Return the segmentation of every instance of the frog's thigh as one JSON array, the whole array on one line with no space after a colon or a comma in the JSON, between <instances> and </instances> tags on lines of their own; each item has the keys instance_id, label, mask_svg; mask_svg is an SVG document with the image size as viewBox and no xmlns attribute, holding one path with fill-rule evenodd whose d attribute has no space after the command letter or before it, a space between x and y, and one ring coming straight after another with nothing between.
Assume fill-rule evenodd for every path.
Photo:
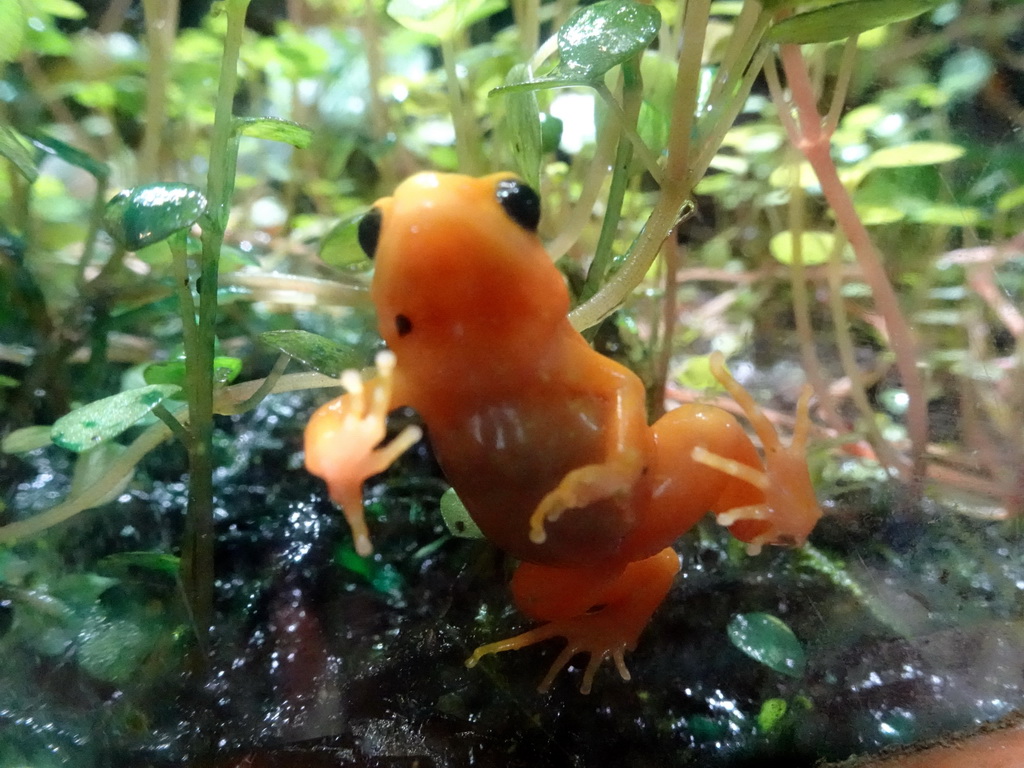
<instances>
[{"instance_id":1,"label":"frog's thigh","mask_svg":"<svg viewBox=\"0 0 1024 768\"><path fill-rule=\"evenodd\" d=\"M557 621L580 616L599 606L611 608L637 635L666 595L679 568L678 557L673 549L667 548L654 556L616 568L566 568L524 563L520 564L511 581L511 589L517 606L524 614L537 621Z\"/></svg>"},{"instance_id":2,"label":"frog's thigh","mask_svg":"<svg viewBox=\"0 0 1024 768\"><path fill-rule=\"evenodd\" d=\"M698 404L687 404L667 413L652 426L655 444L655 456L652 468L652 496L649 512L642 524L658 542L669 543L690 528L709 511L721 511L744 505L760 503L764 497L763 491L694 460L692 456L694 447L701 447L710 452L756 468L761 468L761 461L756 449L735 417L719 408Z\"/></svg>"}]
</instances>

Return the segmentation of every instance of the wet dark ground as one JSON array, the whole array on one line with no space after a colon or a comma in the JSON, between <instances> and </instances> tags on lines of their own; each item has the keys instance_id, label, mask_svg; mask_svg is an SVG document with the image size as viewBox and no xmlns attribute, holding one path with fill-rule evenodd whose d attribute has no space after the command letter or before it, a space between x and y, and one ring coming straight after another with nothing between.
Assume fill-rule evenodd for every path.
<instances>
[{"instance_id":1,"label":"wet dark ground","mask_svg":"<svg viewBox=\"0 0 1024 768\"><path fill-rule=\"evenodd\" d=\"M436 509L443 487L426 456L412 457L371 489L375 557L360 561L322 488L299 465L301 428L313 404L306 396L274 396L253 414L220 421L218 488L218 621L209 662L196 652L171 563L123 553L175 551L186 495L183 452L168 444L146 459L132 487L118 499L0 557L0 768L17 765L132 766L581 766L600 765L803 766L939 735L1018 710L1024 699L1024 561L1018 524L974 521L936 506L906 508L884 490L836 494L808 552L772 551L751 559L710 522L679 541L683 573L627 662L634 680L624 683L610 667L602 670L589 697L578 694L579 668L561 675L546 696L534 690L558 649L558 641L489 659L470 671L462 663L476 645L517 632L526 625L509 605L505 583L513 565L485 542L450 538ZM741 654L726 635L730 618L746 611L774 614L790 626L806 652L806 673L794 679ZM19 489L3 501L18 510L45 507L67 489L65 458L54 449L0 464L5 486Z\"/></svg>"}]
</instances>

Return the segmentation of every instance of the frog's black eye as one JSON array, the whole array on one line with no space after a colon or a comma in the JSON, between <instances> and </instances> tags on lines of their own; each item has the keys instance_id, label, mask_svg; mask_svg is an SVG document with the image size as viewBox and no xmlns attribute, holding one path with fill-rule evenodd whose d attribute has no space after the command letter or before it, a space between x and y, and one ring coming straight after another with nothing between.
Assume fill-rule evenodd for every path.
<instances>
[{"instance_id":1,"label":"frog's black eye","mask_svg":"<svg viewBox=\"0 0 1024 768\"><path fill-rule=\"evenodd\" d=\"M374 207L367 212L358 223L357 236L359 244L369 259L373 259L378 243L382 220L382 211L378 208Z\"/></svg>"},{"instance_id":2,"label":"frog's black eye","mask_svg":"<svg viewBox=\"0 0 1024 768\"><path fill-rule=\"evenodd\" d=\"M531 187L516 179L507 179L499 182L496 191L496 196L499 203L512 220L528 231L536 232L541 214L541 205L539 196Z\"/></svg>"}]
</instances>

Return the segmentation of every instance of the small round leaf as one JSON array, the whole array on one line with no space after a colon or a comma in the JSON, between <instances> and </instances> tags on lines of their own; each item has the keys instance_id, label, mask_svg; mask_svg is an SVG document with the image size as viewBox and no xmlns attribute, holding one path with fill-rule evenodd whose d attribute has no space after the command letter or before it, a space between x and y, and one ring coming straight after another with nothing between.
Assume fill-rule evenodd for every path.
<instances>
[{"instance_id":1,"label":"small round leaf","mask_svg":"<svg viewBox=\"0 0 1024 768\"><path fill-rule=\"evenodd\" d=\"M122 433L150 412L158 404L179 390L178 386L165 384L148 386L123 392L94 402L77 409L57 420L51 428L51 438L54 443L69 450L80 452L91 448Z\"/></svg>"},{"instance_id":2,"label":"small round leaf","mask_svg":"<svg viewBox=\"0 0 1024 768\"><path fill-rule=\"evenodd\" d=\"M827 263L835 246L835 236L829 233L813 232L802 232L799 239L801 262L804 266L813 266ZM775 259L783 264L789 265L794 263L795 242L790 231L785 231L776 234L769 240L769 249Z\"/></svg>"},{"instance_id":3,"label":"small round leaf","mask_svg":"<svg viewBox=\"0 0 1024 768\"><path fill-rule=\"evenodd\" d=\"M965 149L957 145L940 142L919 141L880 149L871 154L866 161L872 168L898 168L916 166L934 165L948 162L958 159L965 154Z\"/></svg>"},{"instance_id":4,"label":"small round leaf","mask_svg":"<svg viewBox=\"0 0 1024 768\"><path fill-rule=\"evenodd\" d=\"M806 667L806 657L802 645L790 628L777 617L764 613L735 614L729 623L727 631L730 640L735 647L751 658L777 672L793 677L802 677Z\"/></svg>"},{"instance_id":5,"label":"small round leaf","mask_svg":"<svg viewBox=\"0 0 1024 768\"><path fill-rule=\"evenodd\" d=\"M115 240L128 250L133 251L163 240L195 223L207 208L207 199L197 188L186 184L168 183L141 186L122 191L108 202L104 215L104 228Z\"/></svg>"},{"instance_id":6,"label":"small round leaf","mask_svg":"<svg viewBox=\"0 0 1024 768\"><path fill-rule=\"evenodd\" d=\"M645 5L629 0L604 0L577 10L559 30L557 38L561 61L560 68L567 73L584 80L596 80L616 66L638 55L650 45L660 31L661 13L652 5Z\"/></svg>"}]
</instances>

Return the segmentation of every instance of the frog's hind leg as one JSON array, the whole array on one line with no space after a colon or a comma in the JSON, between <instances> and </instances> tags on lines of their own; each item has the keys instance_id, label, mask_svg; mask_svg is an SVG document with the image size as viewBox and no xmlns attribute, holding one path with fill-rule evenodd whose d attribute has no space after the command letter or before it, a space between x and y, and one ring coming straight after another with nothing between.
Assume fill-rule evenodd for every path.
<instances>
[{"instance_id":1,"label":"frog's hind leg","mask_svg":"<svg viewBox=\"0 0 1024 768\"><path fill-rule=\"evenodd\" d=\"M521 648L555 637L565 637L566 644L537 688L544 693L559 673L576 654L584 653L589 656L580 689L583 694L589 693L595 674L603 661L610 658L625 681L630 679L624 658L625 652L634 649L640 634L654 612L664 599L679 568L678 556L670 547L653 556L629 564L619 570L580 568L561 568L524 563L516 570L511 586L517 607L531 619L547 622L522 634L477 648L465 663L472 668L486 655Z\"/></svg>"}]
</instances>

